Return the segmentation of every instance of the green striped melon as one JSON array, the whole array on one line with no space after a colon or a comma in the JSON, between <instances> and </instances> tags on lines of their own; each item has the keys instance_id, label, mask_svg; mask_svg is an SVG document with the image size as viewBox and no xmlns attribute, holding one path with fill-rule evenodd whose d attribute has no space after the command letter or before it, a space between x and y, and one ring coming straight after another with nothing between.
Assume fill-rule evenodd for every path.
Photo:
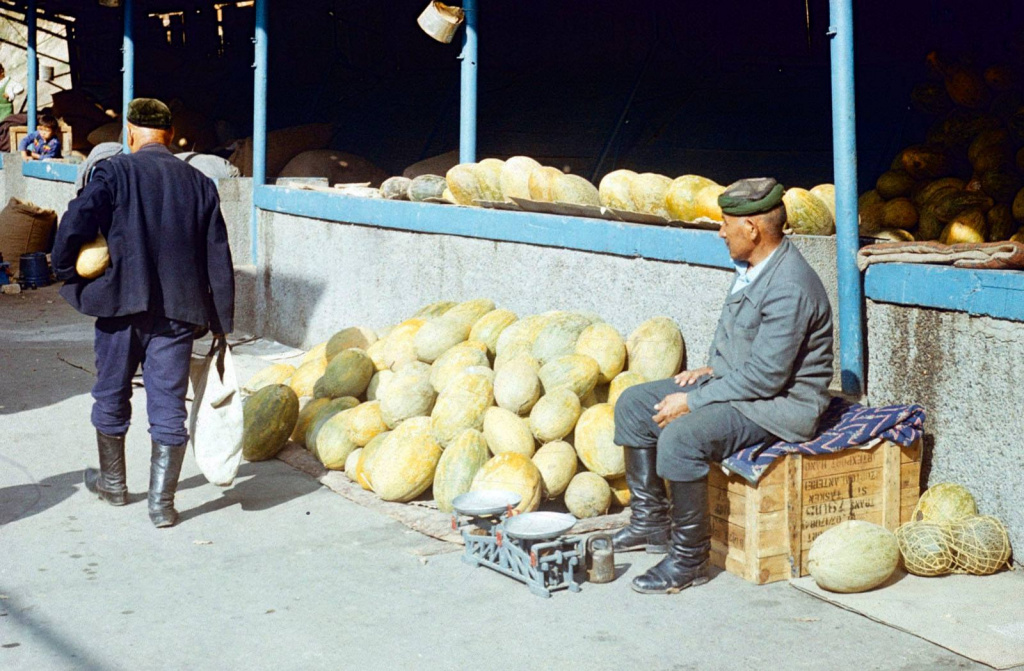
<instances>
[{"instance_id":1,"label":"green striped melon","mask_svg":"<svg viewBox=\"0 0 1024 671\"><path fill-rule=\"evenodd\" d=\"M320 433L324 425L333 417L341 412L355 407L359 405L358 399L351 397L343 397L336 399L332 399L318 411L316 415L310 421L305 437L305 446L312 454L317 455L317 447Z\"/></svg>"},{"instance_id":2,"label":"green striped melon","mask_svg":"<svg viewBox=\"0 0 1024 671\"><path fill-rule=\"evenodd\" d=\"M574 354L556 357L542 366L539 372L539 376L545 393L549 394L560 389L570 389L579 397L583 397L596 386L600 370L598 363L589 356Z\"/></svg>"},{"instance_id":3,"label":"green striped melon","mask_svg":"<svg viewBox=\"0 0 1024 671\"><path fill-rule=\"evenodd\" d=\"M297 422L299 411L299 401L293 390L285 385L275 384L261 388L243 404L243 457L249 461L258 461L272 458L283 449Z\"/></svg>"},{"instance_id":4,"label":"green striped melon","mask_svg":"<svg viewBox=\"0 0 1024 671\"><path fill-rule=\"evenodd\" d=\"M436 469L433 482L433 494L439 510L446 513L452 511L452 501L458 496L469 491L475 476L490 457L486 440L481 432L471 429L467 429L458 435L443 452Z\"/></svg>"},{"instance_id":5,"label":"green striped melon","mask_svg":"<svg viewBox=\"0 0 1024 671\"><path fill-rule=\"evenodd\" d=\"M313 396L315 384L323 375L326 371L327 365L326 359L315 359L301 365L286 382L300 398Z\"/></svg>"},{"instance_id":6,"label":"green striped melon","mask_svg":"<svg viewBox=\"0 0 1024 671\"><path fill-rule=\"evenodd\" d=\"M296 424L291 435L291 440L305 447L306 433L310 425L320 410L329 404L333 400L328 398L310 399L301 409L297 418Z\"/></svg>"},{"instance_id":7,"label":"green striped melon","mask_svg":"<svg viewBox=\"0 0 1024 671\"><path fill-rule=\"evenodd\" d=\"M494 457L487 461L476 474L471 485L471 491L504 490L521 495L521 502L515 509L518 513L535 511L541 503L543 491L543 482L539 471L530 458L516 452L508 452Z\"/></svg>"},{"instance_id":8,"label":"green striped melon","mask_svg":"<svg viewBox=\"0 0 1024 671\"><path fill-rule=\"evenodd\" d=\"M360 447L353 442L349 426L350 413L354 412L356 407L339 413L328 419L322 427L317 437L316 446L316 456L327 469L334 470L341 470L351 452Z\"/></svg>"},{"instance_id":9,"label":"green striped melon","mask_svg":"<svg viewBox=\"0 0 1024 671\"><path fill-rule=\"evenodd\" d=\"M812 235L831 235L835 233L835 224L833 216L826 204L816 196L805 189L797 188L790 188L785 193L783 199L787 215L788 226L797 234Z\"/></svg>"},{"instance_id":10,"label":"green striped melon","mask_svg":"<svg viewBox=\"0 0 1024 671\"><path fill-rule=\"evenodd\" d=\"M626 351L625 342L617 329L606 323L595 323L584 329L580 334L576 342L575 349L576 354L588 356L597 362L599 367L598 384L608 384L624 369L626 360Z\"/></svg>"},{"instance_id":11,"label":"green striped melon","mask_svg":"<svg viewBox=\"0 0 1024 671\"><path fill-rule=\"evenodd\" d=\"M574 353L577 340L582 332L591 325L591 320L579 314L570 312L561 312L549 317L545 326L538 332L532 347L532 355L543 365L556 358Z\"/></svg>"},{"instance_id":12,"label":"green striped melon","mask_svg":"<svg viewBox=\"0 0 1024 671\"><path fill-rule=\"evenodd\" d=\"M611 505L612 495L610 486L604 478L592 472L581 472L574 476L565 490L564 497L566 506L573 515L580 519L595 517L605 514Z\"/></svg>"},{"instance_id":13,"label":"green striped melon","mask_svg":"<svg viewBox=\"0 0 1024 671\"><path fill-rule=\"evenodd\" d=\"M332 361L336 356L345 350L354 348L364 350L377 341L377 335L371 330L364 327L349 327L334 334L328 341L325 350L325 356L328 362Z\"/></svg>"},{"instance_id":14,"label":"green striped melon","mask_svg":"<svg viewBox=\"0 0 1024 671\"><path fill-rule=\"evenodd\" d=\"M545 444L538 449L532 459L541 474L546 498L551 499L562 495L577 471L577 455L574 449L569 443L562 441L554 441Z\"/></svg>"},{"instance_id":15,"label":"green striped melon","mask_svg":"<svg viewBox=\"0 0 1024 671\"><path fill-rule=\"evenodd\" d=\"M528 423L518 415L514 413L499 407L491 407L485 411L483 426L483 433L488 446L492 454L496 455L508 452L516 452L529 457L533 456L536 448L533 435Z\"/></svg>"},{"instance_id":16,"label":"green striped melon","mask_svg":"<svg viewBox=\"0 0 1024 671\"><path fill-rule=\"evenodd\" d=\"M428 416L433 408L436 397L436 393L430 382L431 367L418 361L405 364L395 372L394 376L383 390L378 390L382 419L391 430L407 419L418 416Z\"/></svg>"},{"instance_id":17,"label":"green striped melon","mask_svg":"<svg viewBox=\"0 0 1024 671\"><path fill-rule=\"evenodd\" d=\"M571 433L579 418L582 410L579 397L569 389L558 389L541 397L531 410L529 422L531 430L539 442L545 443L563 439Z\"/></svg>"},{"instance_id":18,"label":"green striped melon","mask_svg":"<svg viewBox=\"0 0 1024 671\"><path fill-rule=\"evenodd\" d=\"M373 491L386 501L406 502L415 499L432 485L436 468L442 454L442 448L432 436L429 418L418 417L405 421L384 440L374 461L369 476Z\"/></svg>"},{"instance_id":19,"label":"green striped melon","mask_svg":"<svg viewBox=\"0 0 1024 671\"><path fill-rule=\"evenodd\" d=\"M333 358L328 365L320 382L323 386L324 394L333 398L337 398L349 396L358 397L364 394L375 371L374 364L364 350L352 348L342 351Z\"/></svg>"},{"instance_id":20,"label":"green striped melon","mask_svg":"<svg viewBox=\"0 0 1024 671\"><path fill-rule=\"evenodd\" d=\"M438 175L424 174L414 178L409 185L407 192L409 200L416 202L423 202L429 199L438 199L443 197L444 192L447 188L447 182L444 177Z\"/></svg>"},{"instance_id":21,"label":"green striped melon","mask_svg":"<svg viewBox=\"0 0 1024 671\"><path fill-rule=\"evenodd\" d=\"M629 336L626 343L629 370L637 373L651 381L668 378L678 373L685 362L685 348L681 333L675 322L667 317L655 317L640 324Z\"/></svg>"},{"instance_id":22,"label":"green striped melon","mask_svg":"<svg viewBox=\"0 0 1024 671\"><path fill-rule=\"evenodd\" d=\"M574 445L582 463L591 471L605 478L617 477L625 474L624 449L614 442L615 429L614 416L614 407L610 404L598 404L583 411L576 425Z\"/></svg>"},{"instance_id":23,"label":"green striped melon","mask_svg":"<svg viewBox=\"0 0 1024 671\"><path fill-rule=\"evenodd\" d=\"M527 358L519 358L504 366L495 374L494 387L494 395L496 403L502 408L522 416L527 415L539 399L541 395L541 383L536 369Z\"/></svg>"}]
</instances>

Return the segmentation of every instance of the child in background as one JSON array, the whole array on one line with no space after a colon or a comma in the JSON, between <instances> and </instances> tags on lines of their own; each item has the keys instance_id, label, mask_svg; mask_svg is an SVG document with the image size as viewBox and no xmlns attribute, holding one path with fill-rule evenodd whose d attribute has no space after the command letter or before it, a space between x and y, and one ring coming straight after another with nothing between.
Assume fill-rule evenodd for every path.
<instances>
[{"instance_id":1,"label":"child in background","mask_svg":"<svg viewBox=\"0 0 1024 671\"><path fill-rule=\"evenodd\" d=\"M56 118L49 114L44 114L39 117L37 129L19 142L19 149L25 158L31 160L59 159L62 157L59 124Z\"/></svg>"}]
</instances>

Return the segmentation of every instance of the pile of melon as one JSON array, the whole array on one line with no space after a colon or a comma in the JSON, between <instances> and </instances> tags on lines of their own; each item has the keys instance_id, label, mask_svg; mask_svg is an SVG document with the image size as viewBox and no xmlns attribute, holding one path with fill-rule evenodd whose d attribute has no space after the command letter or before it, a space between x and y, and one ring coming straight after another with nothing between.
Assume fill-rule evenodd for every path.
<instances>
[{"instance_id":1,"label":"pile of melon","mask_svg":"<svg viewBox=\"0 0 1024 671\"><path fill-rule=\"evenodd\" d=\"M542 165L531 157L515 156L505 161L490 157L475 163L459 164L450 169L445 178L447 187L443 199L461 205L469 206L522 199L537 202L602 207L621 213L633 213L660 217L666 221L697 222L722 222L722 213L717 200L725 187L708 178L696 175L684 175L674 179L656 173L642 173L621 169L606 174L597 187L581 176L565 173L554 167ZM828 235L834 234L834 190L831 184L822 184L810 190L790 188L785 197L790 228L797 234Z\"/></svg>"},{"instance_id":2,"label":"pile of melon","mask_svg":"<svg viewBox=\"0 0 1024 671\"><path fill-rule=\"evenodd\" d=\"M614 407L622 391L635 384L668 377L680 371L685 358L684 342L677 324L667 317L656 317L641 324L626 338L594 313L557 311L521 317L483 298L459 303L443 301L426 306L402 322L375 333L367 328L346 328L304 355L298 366L276 364L258 373L245 384L245 457L254 460L274 457L290 439L305 447L329 469L344 471L349 478L388 501L406 502L432 494L440 510L450 512L453 498L470 490L503 489L521 494L520 511L536 510L544 501L557 500L580 519L605 514L613 506L628 506L623 448L614 443Z\"/></svg>"},{"instance_id":3,"label":"pile of melon","mask_svg":"<svg viewBox=\"0 0 1024 671\"><path fill-rule=\"evenodd\" d=\"M965 63L943 59L933 52L927 59L933 80L918 85L910 95L917 111L935 120L922 143L909 146L897 154L887 171L879 176L873 188L860 196L860 233L892 241L935 240L948 244L1012 240L1024 243L1021 225L1024 221L1024 102L1017 72L1005 66L993 66L983 71Z\"/></svg>"}]
</instances>

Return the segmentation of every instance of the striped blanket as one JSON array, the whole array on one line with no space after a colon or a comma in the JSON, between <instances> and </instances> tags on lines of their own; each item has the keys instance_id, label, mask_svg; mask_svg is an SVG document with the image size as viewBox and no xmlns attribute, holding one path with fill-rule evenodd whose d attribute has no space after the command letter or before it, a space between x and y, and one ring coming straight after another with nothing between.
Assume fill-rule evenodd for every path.
<instances>
[{"instance_id":1,"label":"striped blanket","mask_svg":"<svg viewBox=\"0 0 1024 671\"><path fill-rule=\"evenodd\" d=\"M909 446L922 436L925 417L924 409L917 405L899 405L871 408L835 397L822 417L819 427L819 435L811 441L799 444L782 442L764 443L742 449L722 461L723 470L739 475L754 485L775 460L790 454L814 455L829 454L852 448L868 449L882 440L888 440L902 446Z\"/></svg>"}]
</instances>

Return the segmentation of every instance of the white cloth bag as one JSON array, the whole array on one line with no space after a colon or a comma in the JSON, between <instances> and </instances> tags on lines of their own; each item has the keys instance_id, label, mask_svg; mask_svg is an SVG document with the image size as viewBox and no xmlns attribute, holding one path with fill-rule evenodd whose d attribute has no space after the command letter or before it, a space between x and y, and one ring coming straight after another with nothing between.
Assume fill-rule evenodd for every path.
<instances>
[{"instance_id":1,"label":"white cloth bag","mask_svg":"<svg viewBox=\"0 0 1024 671\"><path fill-rule=\"evenodd\" d=\"M194 392L194 399L190 414L189 428L195 459L203 475L213 484L221 486L230 486L236 475L242 458L243 424L242 396L238 384L230 350L224 338L215 339L209 354L203 358L193 358L190 370L190 378Z\"/></svg>"}]
</instances>

